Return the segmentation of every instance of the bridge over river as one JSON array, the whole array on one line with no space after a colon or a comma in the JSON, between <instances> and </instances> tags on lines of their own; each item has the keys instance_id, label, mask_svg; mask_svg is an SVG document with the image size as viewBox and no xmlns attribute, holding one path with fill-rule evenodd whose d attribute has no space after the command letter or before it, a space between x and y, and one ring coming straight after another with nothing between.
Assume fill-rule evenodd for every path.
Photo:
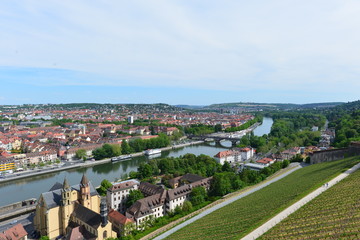
<instances>
[{"instance_id":1,"label":"bridge over river","mask_svg":"<svg viewBox=\"0 0 360 240\"><path fill-rule=\"evenodd\" d=\"M211 141L216 141L214 142L219 143L222 141L230 141L232 144L232 146L236 146L236 145L240 140L246 133L235 133L237 134L231 133L213 133L215 134L201 135L197 135L199 136L194 135L190 135L187 137L194 140Z\"/></svg>"}]
</instances>

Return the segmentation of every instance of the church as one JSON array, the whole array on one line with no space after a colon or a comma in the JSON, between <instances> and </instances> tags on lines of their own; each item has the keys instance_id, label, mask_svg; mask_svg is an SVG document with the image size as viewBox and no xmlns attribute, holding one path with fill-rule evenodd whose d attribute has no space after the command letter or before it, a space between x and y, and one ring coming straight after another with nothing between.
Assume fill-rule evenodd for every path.
<instances>
[{"instance_id":1,"label":"church","mask_svg":"<svg viewBox=\"0 0 360 240\"><path fill-rule=\"evenodd\" d=\"M35 229L39 232L41 236L47 236L51 239L98 239L100 240L112 237L117 237L116 233L112 229L112 224L108 221L106 201L101 201L101 199L94 187L84 174L79 184L71 186L70 187L65 177L63 184L57 183L47 192L41 194L37 204L34 220Z\"/></svg>"}]
</instances>

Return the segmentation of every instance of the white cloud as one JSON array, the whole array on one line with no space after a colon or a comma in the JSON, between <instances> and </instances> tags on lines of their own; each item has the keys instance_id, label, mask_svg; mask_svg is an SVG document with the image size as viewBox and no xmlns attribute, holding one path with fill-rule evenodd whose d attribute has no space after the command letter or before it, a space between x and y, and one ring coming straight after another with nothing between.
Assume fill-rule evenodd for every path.
<instances>
[{"instance_id":1,"label":"white cloud","mask_svg":"<svg viewBox=\"0 0 360 240\"><path fill-rule=\"evenodd\" d=\"M334 91L345 80L359 88L356 78L359 74L360 52L358 45L360 38L357 28L360 23L360 4L356 1L280 1L189 1L112 1L102 2L76 1L41 1L29 0L23 3L5 2L0 3L0 28L2 34L0 41L0 66L12 66L67 69L92 74L96 76L87 81L74 82L71 84L114 85L135 85L192 86L197 88L233 90L252 89L296 89L309 90L315 86Z\"/></svg>"}]
</instances>

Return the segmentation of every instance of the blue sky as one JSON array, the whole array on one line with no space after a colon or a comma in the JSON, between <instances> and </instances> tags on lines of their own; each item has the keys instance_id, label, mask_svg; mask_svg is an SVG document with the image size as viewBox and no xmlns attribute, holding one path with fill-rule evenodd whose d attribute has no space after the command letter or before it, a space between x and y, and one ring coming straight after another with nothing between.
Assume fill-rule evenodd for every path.
<instances>
[{"instance_id":1,"label":"blue sky","mask_svg":"<svg viewBox=\"0 0 360 240\"><path fill-rule=\"evenodd\" d=\"M25 1L0 1L0 104L92 102L103 103L159 103L200 105L227 102L253 102L302 103L358 100L360 85L360 30L360 2L353 0L274 1L204 1L163 0L125 1L68 1L64 0L44 1L29 0Z\"/></svg>"}]
</instances>

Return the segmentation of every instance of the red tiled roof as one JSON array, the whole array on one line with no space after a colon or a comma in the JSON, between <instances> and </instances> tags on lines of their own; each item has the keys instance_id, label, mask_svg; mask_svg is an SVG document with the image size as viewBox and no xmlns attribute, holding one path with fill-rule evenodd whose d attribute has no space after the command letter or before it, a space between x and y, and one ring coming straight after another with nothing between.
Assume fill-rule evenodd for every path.
<instances>
[{"instance_id":1,"label":"red tiled roof","mask_svg":"<svg viewBox=\"0 0 360 240\"><path fill-rule=\"evenodd\" d=\"M255 162L260 163L267 164L272 162L275 160L268 158L265 158L261 159Z\"/></svg>"},{"instance_id":2,"label":"red tiled roof","mask_svg":"<svg viewBox=\"0 0 360 240\"><path fill-rule=\"evenodd\" d=\"M220 158L226 157L228 156L232 156L236 154L236 152L231 150L225 150L227 151L223 151L218 153L213 157Z\"/></svg>"},{"instance_id":3,"label":"red tiled roof","mask_svg":"<svg viewBox=\"0 0 360 240\"><path fill-rule=\"evenodd\" d=\"M7 239L15 240L20 239L26 236L29 233L27 233L22 225L23 224L18 224L14 226L13 227L6 230L2 233L0 231L0 238Z\"/></svg>"},{"instance_id":4,"label":"red tiled roof","mask_svg":"<svg viewBox=\"0 0 360 240\"><path fill-rule=\"evenodd\" d=\"M134 223L134 221L133 220L128 218L119 212L115 210L112 209L108 214L109 220L113 223L117 223L119 225L124 225L130 223Z\"/></svg>"}]
</instances>

